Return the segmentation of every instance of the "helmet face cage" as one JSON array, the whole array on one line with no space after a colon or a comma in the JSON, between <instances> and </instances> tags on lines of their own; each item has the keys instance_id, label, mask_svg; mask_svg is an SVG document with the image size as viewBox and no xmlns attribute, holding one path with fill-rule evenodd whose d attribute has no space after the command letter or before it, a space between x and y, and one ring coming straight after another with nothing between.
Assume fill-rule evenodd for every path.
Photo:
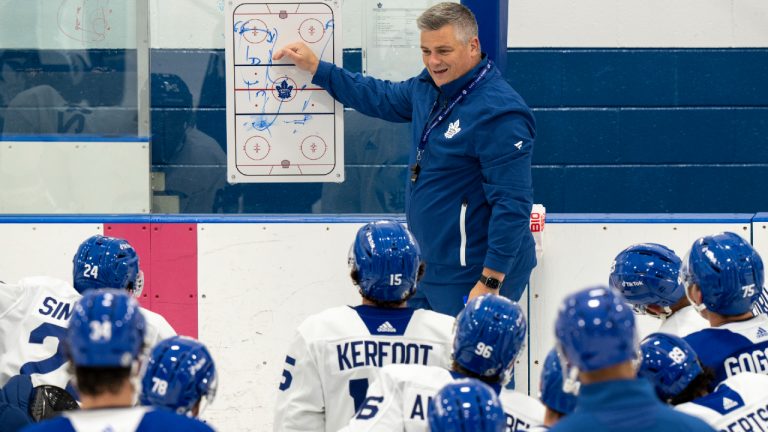
<instances>
[{"instance_id":1,"label":"helmet face cage","mask_svg":"<svg viewBox=\"0 0 768 432\"><path fill-rule=\"evenodd\" d=\"M505 297L494 295L485 295L471 299L456 319L453 349L453 359L465 369L484 377L500 376L503 382L510 380L516 358L524 348L527 331L527 322L520 306Z\"/></svg>"},{"instance_id":2,"label":"helmet face cage","mask_svg":"<svg viewBox=\"0 0 768 432\"><path fill-rule=\"evenodd\" d=\"M649 380L653 385L658 395L662 400L667 401L678 395L698 376L704 372L696 354L684 339L673 335L661 333L654 333L645 338L641 344L641 352L642 360L638 372L638 376Z\"/></svg>"},{"instance_id":3,"label":"helmet face cage","mask_svg":"<svg viewBox=\"0 0 768 432\"><path fill-rule=\"evenodd\" d=\"M431 431L447 432L451 431L500 432L506 430L506 416L497 395L491 387L476 379L466 378L453 381L445 385L434 397L429 399L428 412L428 420Z\"/></svg>"},{"instance_id":4,"label":"helmet face cage","mask_svg":"<svg viewBox=\"0 0 768 432\"><path fill-rule=\"evenodd\" d=\"M151 405L165 407L182 414L190 414L194 406L200 401L202 409L213 401L216 391L217 381L214 361L206 347L198 341L187 337L175 336L159 342L152 351L142 381L142 392L140 400L143 405Z\"/></svg>"},{"instance_id":5,"label":"helmet face cage","mask_svg":"<svg viewBox=\"0 0 768 432\"><path fill-rule=\"evenodd\" d=\"M76 290L81 293L89 289L112 288L129 289L137 298L144 286L143 274L139 269L139 259L134 248L127 241L117 238L95 235L84 241L79 247L73 259L73 283Z\"/></svg>"},{"instance_id":6,"label":"helmet face cage","mask_svg":"<svg viewBox=\"0 0 768 432\"><path fill-rule=\"evenodd\" d=\"M701 310L706 309L725 316L739 315L750 311L762 293L764 281L764 271L762 259L748 242L736 234L727 232L711 236L705 236L695 241L683 265L683 273L688 289L695 283L702 292L702 303L697 309Z\"/></svg>"},{"instance_id":7,"label":"helmet face cage","mask_svg":"<svg viewBox=\"0 0 768 432\"><path fill-rule=\"evenodd\" d=\"M67 346L75 366L94 367L116 367L127 368L137 359L143 346L146 324L137 301L124 290L109 289L87 291L76 304L67 332Z\"/></svg>"},{"instance_id":8,"label":"helmet face cage","mask_svg":"<svg viewBox=\"0 0 768 432\"><path fill-rule=\"evenodd\" d=\"M380 221L367 224L358 230L355 240L350 250L348 261L352 269L358 272L358 284L362 293L367 297L382 302L397 302L406 299L416 290L419 265L421 261L421 256L419 247L412 235L402 224L392 221Z\"/></svg>"},{"instance_id":9,"label":"helmet face cage","mask_svg":"<svg viewBox=\"0 0 768 432\"><path fill-rule=\"evenodd\" d=\"M560 306L555 327L555 332L558 343L568 363L582 372L598 370L636 358L637 354L637 338L634 315L631 309L620 294L614 290L603 286L599 286L582 290L565 298Z\"/></svg>"},{"instance_id":10,"label":"helmet face cage","mask_svg":"<svg viewBox=\"0 0 768 432\"><path fill-rule=\"evenodd\" d=\"M672 250L662 245L653 243L641 243L629 247L618 254L614 261L609 279L611 287L618 290L633 307L635 311L644 314L659 315L646 310L647 305L658 305L664 307L672 306L685 295L680 275L681 260Z\"/></svg>"}]
</instances>

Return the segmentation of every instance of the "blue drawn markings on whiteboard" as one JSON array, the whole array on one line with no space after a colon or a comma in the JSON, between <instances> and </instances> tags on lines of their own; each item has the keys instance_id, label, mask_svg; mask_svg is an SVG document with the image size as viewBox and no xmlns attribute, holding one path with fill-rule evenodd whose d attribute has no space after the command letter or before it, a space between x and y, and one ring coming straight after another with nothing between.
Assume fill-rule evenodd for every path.
<instances>
[{"instance_id":1,"label":"blue drawn markings on whiteboard","mask_svg":"<svg viewBox=\"0 0 768 432\"><path fill-rule=\"evenodd\" d=\"M247 93L249 102L251 99L252 90L251 86L254 86L260 82L258 80L252 81L248 81L250 80L243 79L243 81L248 90ZM258 96L258 91L257 94Z\"/></svg>"},{"instance_id":2,"label":"blue drawn markings on whiteboard","mask_svg":"<svg viewBox=\"0 0 768 432\"><path fill-rule=\"evenodd\" d=\"M278 32L276 28L273 28L274 32L274 36L272 41L272 45L268 51L268 57L270 61L270 62L266 69L266 78L268 83L270 83L274 84L274 80L271 79L269 74L271 68L274 49L277 43L277 40Z\"/></svg>"},{"instance_id":3,"label":"blue drawn markings on whiteboard","mask_svg":"<svg viewBox=\"0 0 768 432\"><path fill-rule=\"evenodd\" d=\"M326 42L321 51L320 57L322 60L322 58L329 43L333 38L333 32L331 32L330 35L326 41ZM331 18L326 22L325 27L326 30L335 28L334 27L334 20Z\"/></svg>"},{"instance_id":4,"label":"blue drawn markings on whiteboard","mask_svg":"<svg viewBox=\"0 0 768 432\"><path fill-rule=\"evenodd\" d=\"M276 30L274 33L267 28L248 27L247 24L253 20L249 20L247 21L236 21L233 27L233 31L241 36L246 33L256 33L261 32L266 34L266 41L269 43L273 42L273 41L276 36Z\"/></svg>"},{"instance_id":5,"label":"blue drawn markings on whiteboard","mask_svg":"<svg viewBox=\"0 0 768 432\"><path fill-rule=\"evenodd\" d=\"M312 117L311 115L307 115L305 114L302 119L288 120L283 120L283 123L288 124L301 125L305 125Z\"/></svg>"},{"instance_id":6,"label":"blue drawn markings on whiteboard","mask_svg":"<svg viewBox=\"0 0 768 432\"><path fill-rule=\"evenodd\" d=\"M253 56L250 55L250 45L246 45L246 59L251 62L249 63L252 65L257 65L261 64L261 59L257 57Z\"/></svg>"}]
</instances>

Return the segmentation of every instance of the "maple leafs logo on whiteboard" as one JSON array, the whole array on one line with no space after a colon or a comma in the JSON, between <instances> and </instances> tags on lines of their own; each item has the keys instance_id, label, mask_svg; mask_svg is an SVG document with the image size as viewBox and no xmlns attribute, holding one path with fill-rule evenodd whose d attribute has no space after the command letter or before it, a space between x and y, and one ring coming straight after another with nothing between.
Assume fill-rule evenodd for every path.
<instances>
[{"instance_id":1,"label":"maple leafs logo on whiteboard","mask_svg":"<svg viewBox=\"0 0 768 432\"><path fill-rule=\"evenodd\" d=\"M448 128L444 134L445 138L450 139L454 136L459 132L461 131L461 129L459 125L460 124L460 120L458 118L455 122L449 123L449 124Z\"/></svg>"},{"instance_id":2,"label":"maple leafs logo on whiteboard","mask_svg":"<svg viewBox=\"0 0 768 432\"><path fill-rule=\"evenodd\" d=\"M278 93L278 97L281 99L290 99L293 86L289 85L287 81L288 80L283 80L276 88L276 89Z\"/></svg>"}]
</instances>

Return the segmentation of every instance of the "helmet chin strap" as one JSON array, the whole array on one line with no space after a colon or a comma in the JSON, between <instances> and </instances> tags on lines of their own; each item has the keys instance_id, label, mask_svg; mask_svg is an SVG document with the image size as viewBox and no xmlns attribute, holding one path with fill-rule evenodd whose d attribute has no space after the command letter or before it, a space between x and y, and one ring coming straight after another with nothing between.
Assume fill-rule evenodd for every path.
<instances>
[{"instance_id":1,"label":"helmet chin strap","mask_svg":"<svg viewBox=\"0 0 768 432\"><path fill-rule=\"evenodd\" d=\"M564 378L562 386L562 390L566 393L578 396L580 389L580 382L578 379L579 370L577 367L568 365L568 368L564 370Z\"/></svg>"},{"instance_id":2,"label":"helmet chin strap","mask_svg":"<svg viewBox=\"0 0 768 432\"><path fill-rule=\"evenodd\" d=\"M642 314L648 315L657 318L664 320L670 316L673 312L669 306L665 306L661 307L661 312L657 313L648 309L647 306L643 308Z\"/></svg>"},{"instance_id":3,"label":"helmet chin strap","mask_svg":"<svg viewBox=\"0 0 768 432\"><path fill-rule=\"evenodd\" d=\"M706 305L703 302L699 304L696 303L692 297L690 293L690 287L693 285L686 285L685 290L686 297L687 297L692 307L701 315L703 311L707 309Z\"/></svg>"}]
</instances>

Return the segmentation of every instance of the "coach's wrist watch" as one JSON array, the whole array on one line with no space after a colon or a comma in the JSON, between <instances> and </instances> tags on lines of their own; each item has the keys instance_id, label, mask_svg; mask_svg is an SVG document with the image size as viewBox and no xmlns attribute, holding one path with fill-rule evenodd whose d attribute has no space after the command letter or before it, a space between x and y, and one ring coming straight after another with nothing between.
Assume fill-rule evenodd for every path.
<instances>
[{"instance_id":1,"label":"coach's wrist watch","mask_svg":"<svg viewBox=\"0 0 768 432\"><path fill-rule=\"evenodd\" d=\"M493 289L500 289L502 285L502 281L499 280L493 277L486 276L482 274L478 280L488 288Z\"/></svg>"}]
</instances>

